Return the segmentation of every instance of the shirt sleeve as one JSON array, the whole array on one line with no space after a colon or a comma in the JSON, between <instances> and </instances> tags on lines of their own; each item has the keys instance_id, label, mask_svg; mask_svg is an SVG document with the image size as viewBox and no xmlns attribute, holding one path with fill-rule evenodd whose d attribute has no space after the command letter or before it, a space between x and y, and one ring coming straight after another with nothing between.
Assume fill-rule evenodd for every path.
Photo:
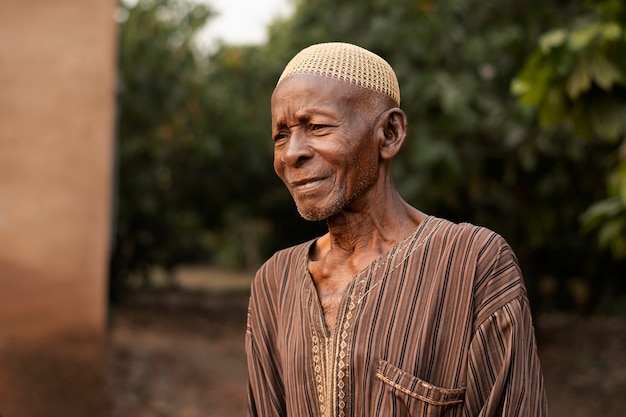
<instances>
[{"instance_id":1,"label":"shirt sleeve","mask_svg":"<svg viewBox=\"0 0 626 417\"><path fill-rule=\"evenodd\" d=\"M268 297L264 297L270 290L260 281L252 290L249 306L245 342L248 370L248 417L286 417L284 398L285 394L281 374L277 349L275 347L275 328L272 324L273 311Z\"/></svg>"},{"instance_id":2,"label":"shirt sleeve","mask_svg":"<svg viewBox=\"0 0 626 417\"><path fill-rule=\"evenodd\" d=\"M533 325L527 299L524 295L519 295L494 312L479 325L471 342L468 358L468 374L465 404L465 415L485 417L506 416L527 416L540 417L548 415L547 404L542 374L538 357Z\"/></svg>"}]
</instances>

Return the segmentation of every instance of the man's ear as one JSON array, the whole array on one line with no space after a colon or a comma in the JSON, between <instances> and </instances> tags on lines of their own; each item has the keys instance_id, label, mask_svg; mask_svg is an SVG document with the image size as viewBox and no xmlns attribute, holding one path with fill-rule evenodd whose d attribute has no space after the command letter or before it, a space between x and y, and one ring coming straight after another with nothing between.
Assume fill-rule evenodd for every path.
<instances>
[{"instance_id":1,"label":"man's ear","mask_svg":"<svg viewBox=\"0 0 626 417\"><path fill-rule=\"evenodd\" d=\"M377 126L380 142L380 157L385 160L390 160L398 153L406 138L407 132L407 116L400 108L395 107L387 110L380 117L378 126Z\"/></svg>"}]
</instances>

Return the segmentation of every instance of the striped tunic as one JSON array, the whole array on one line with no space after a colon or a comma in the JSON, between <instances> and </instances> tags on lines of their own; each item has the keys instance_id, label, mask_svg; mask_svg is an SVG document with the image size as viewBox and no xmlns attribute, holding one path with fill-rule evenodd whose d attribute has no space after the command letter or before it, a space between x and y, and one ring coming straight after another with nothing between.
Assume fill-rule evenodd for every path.
<instances>
[{"instance_id":1,"label":"striped tunic","mask_svg":"<svg viewBox=\"0 0 626 417\"><path fill-rule=\"evenodd\" d=\"M456 224L430 216L426 218L408 237L372 263L352 280L343 298L334 330L328 333L315 286L308 270L308 254L313 241L278 252L259 269L252 286L246 335L246 347L249 375L249 416L331 417L430 416L547 416L547 405L526 292L515 255L505 241L494 232L468 224Z\"/></svg>"}]
</instances>

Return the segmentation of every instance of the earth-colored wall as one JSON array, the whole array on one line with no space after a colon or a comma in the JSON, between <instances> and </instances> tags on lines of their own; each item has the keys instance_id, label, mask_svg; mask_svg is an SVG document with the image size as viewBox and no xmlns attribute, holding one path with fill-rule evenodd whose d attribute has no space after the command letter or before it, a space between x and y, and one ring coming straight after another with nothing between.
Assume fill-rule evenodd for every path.
<instances>
[{"instance_id":1,"label":"earth-colored wall","mask_svg":"<svg viewBox=\"0 0 626 417\"><path fill-rule=\"evenodd\" d=\"M0 415L8 417L35 416L105 416L106 401L101 370L106 316L106 269L110 237L112 158L114 147L114 117L116 46L115 0L26 0L22 1L0 1Z\"/></svg>"}]
</instances>

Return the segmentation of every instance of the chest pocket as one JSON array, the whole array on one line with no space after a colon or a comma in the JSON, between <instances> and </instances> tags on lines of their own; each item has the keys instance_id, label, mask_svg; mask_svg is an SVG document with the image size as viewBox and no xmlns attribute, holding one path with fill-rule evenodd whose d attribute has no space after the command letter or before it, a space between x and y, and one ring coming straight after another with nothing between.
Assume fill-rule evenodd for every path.
<instances>
[{"instance_id":1,"label":"chest pocket","mask_svg":"<svg viewBox=\"0 0 626 417\"><path fill-rule=\"evenodd\" d=\"M407 416L421 416L434 417L460 415L465 396L466 388L443 388L435 386L421 379L403 371L385 360L380 360L377 369L376 376L383 384L383 399L380 405L384 408L390 407L397 411L404 410L404 413L398 413Z\"/></svg>"}]
</instances>

